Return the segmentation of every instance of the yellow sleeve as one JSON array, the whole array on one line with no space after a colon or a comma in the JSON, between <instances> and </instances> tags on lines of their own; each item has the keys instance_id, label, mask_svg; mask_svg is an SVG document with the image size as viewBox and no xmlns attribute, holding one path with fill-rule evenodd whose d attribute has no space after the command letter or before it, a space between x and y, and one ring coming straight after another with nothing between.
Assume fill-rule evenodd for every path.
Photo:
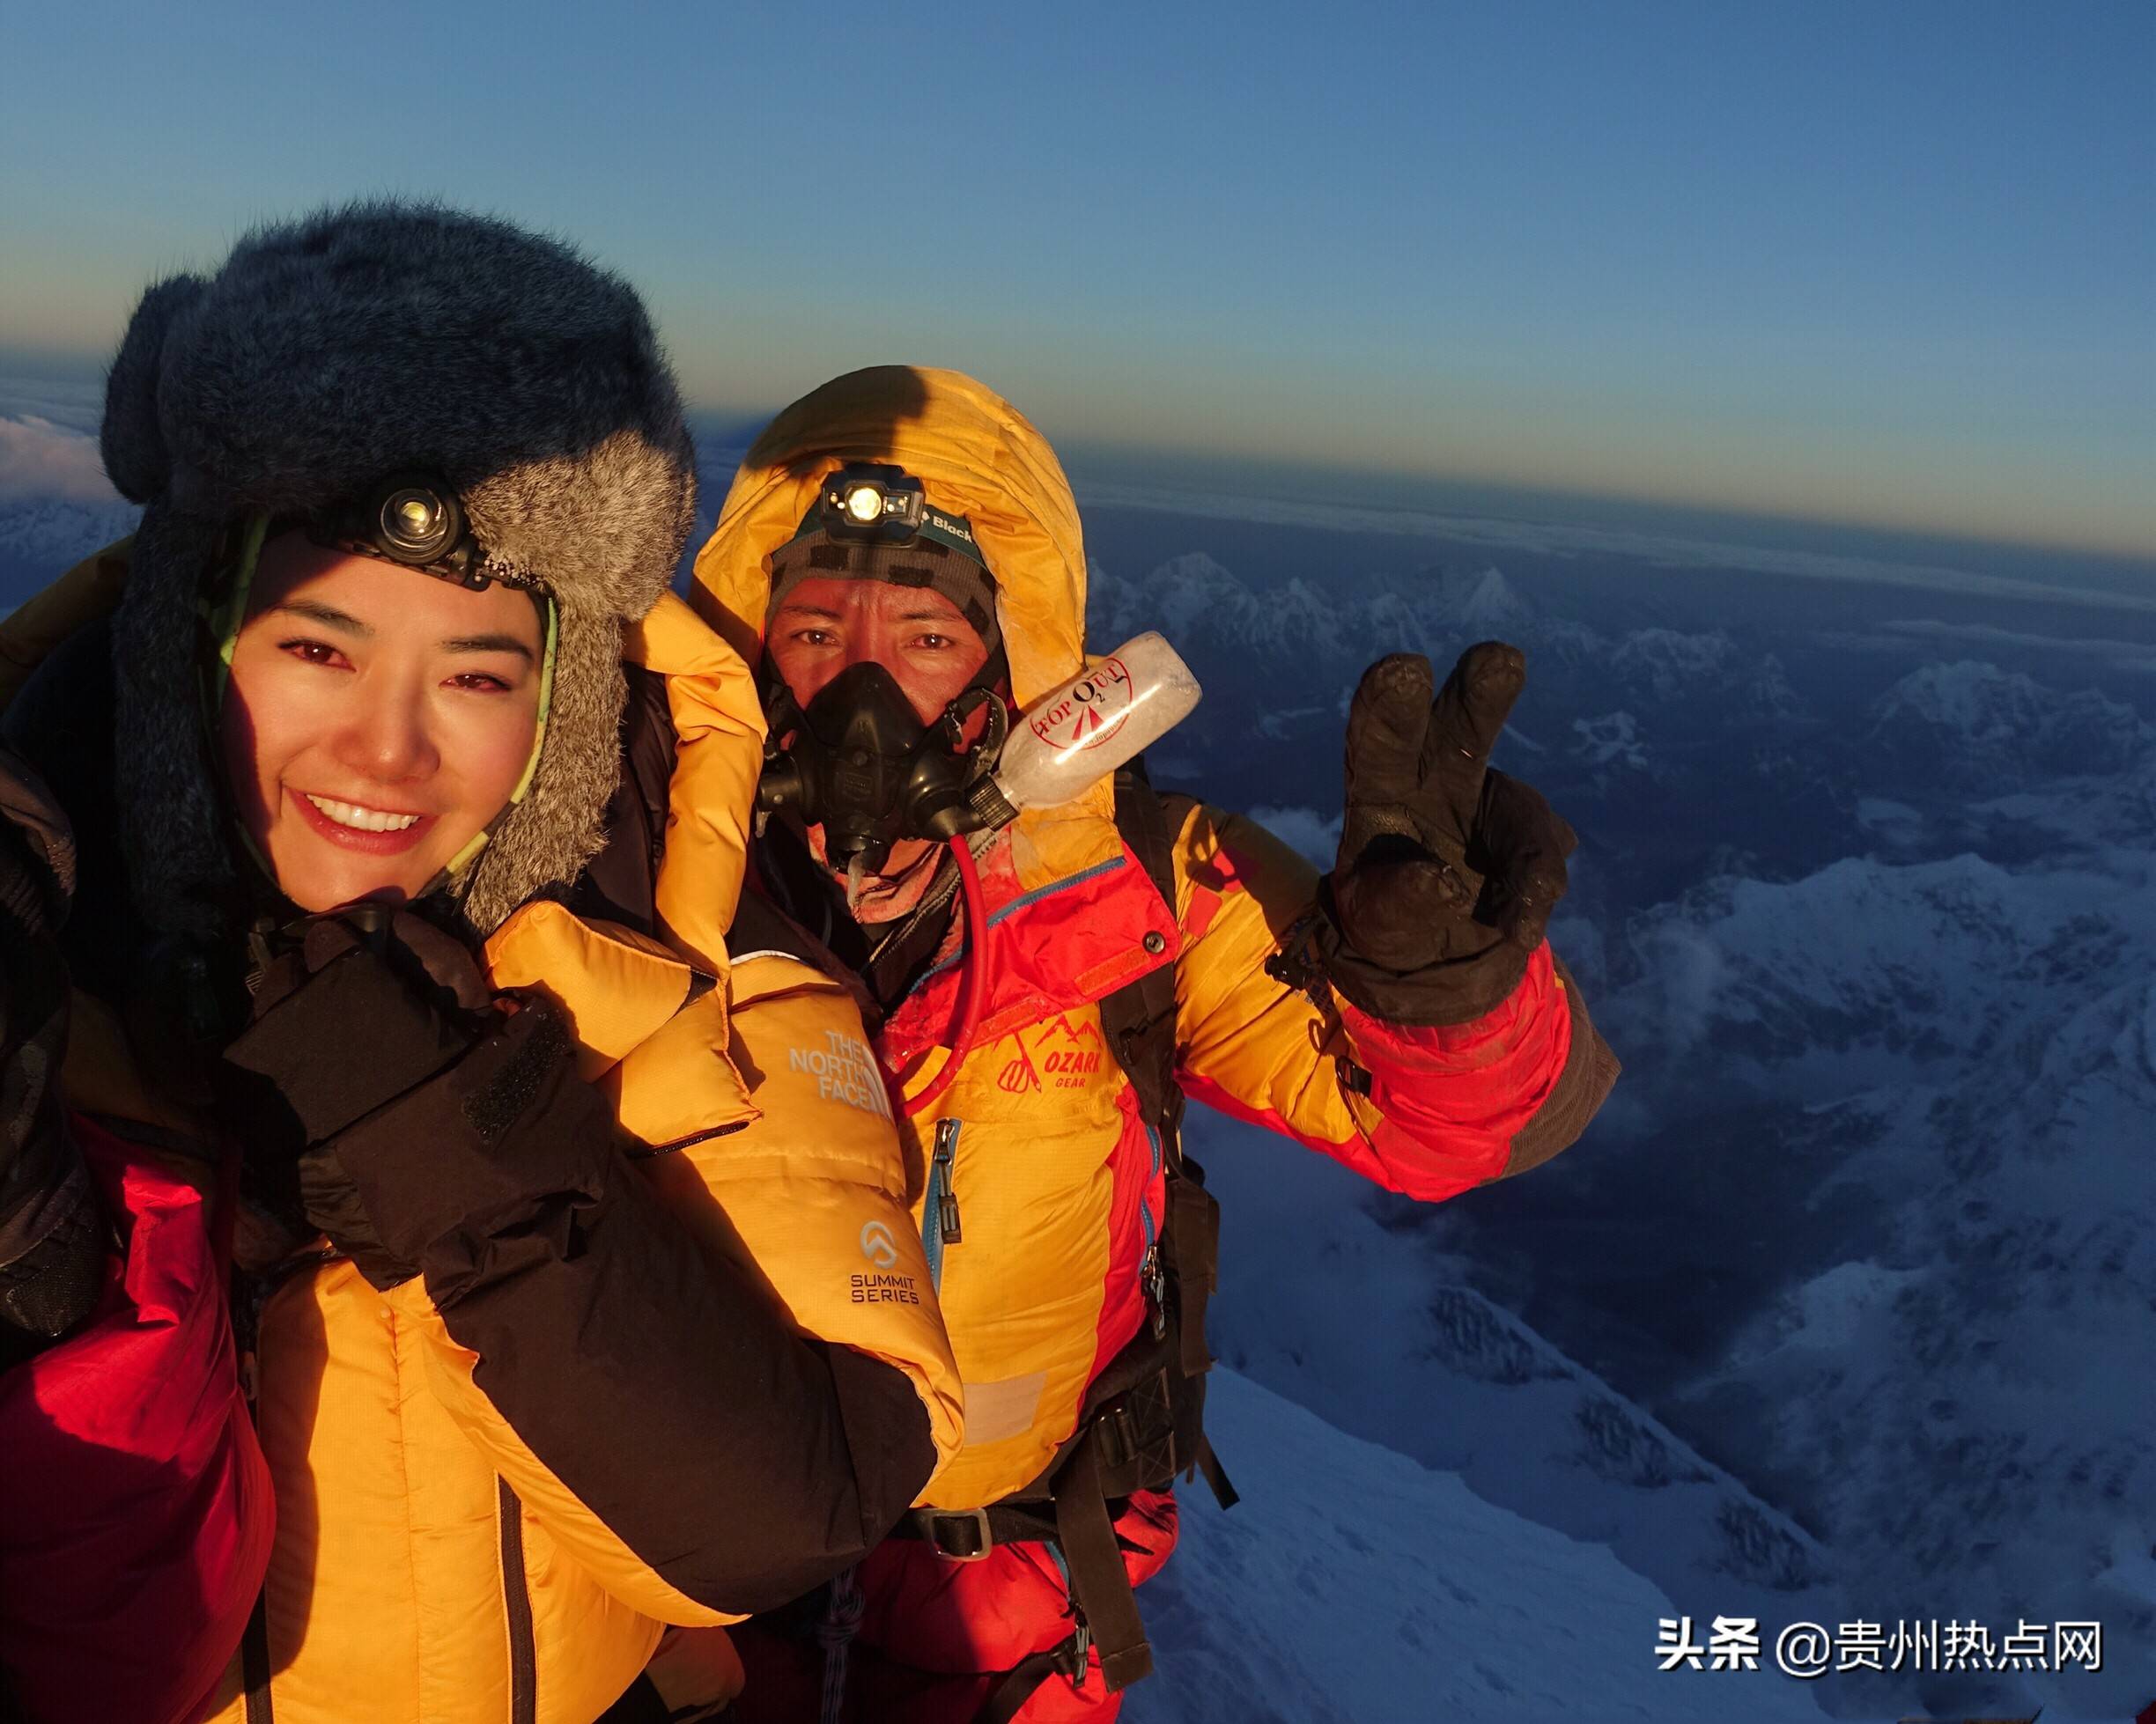
<instances>
[{"instance_id":1,"label":"yellow sleeve","mask_svg":"<svg viewBox=\"0 0 2156 1724\"><path fill-rule=\"evenodd\" d=\"M1222 1110L1332 1151L1358 1139L1364 1126L1340 1085L1337 1058L1349 1050L1338 1013L1268 973L1266 967L1290 928L1315 907L1317 871L1273 835L1248 820L1179 797L1163 798L1176 836L1177 914L1185 941L1177 976L1179 1074L1189 1094Z\"/></svg>"},{"instance_id":2,"label":"yellow sleeve","mask_svg":"<svg viewBox=\"0 0 2156 1724\"><path fill-rule=\"evenodd\" d=\"M852 996L817 969L791 956L773 954L737 956L731 969L731 1013L725 1013L716 991L695 1003L607 1080L619 1083L624 1125L649 1143L680 1141L686 1120L667 1109L668 1088L645 1081L647 1058L678 1071L683 1062L667 1043L709 1033L723 1019L727 1062L745 1087L752 1109L736 1126L639 1163L711 1250L754 1264L796 1323L809 1335L864 1352L897 1368L912 1383L927 1413L939 1469L956 1453L963 1437L963 1392L910 1205L920 1169L907 1168L882 1079Z\"/></svg>"}]
</instances>

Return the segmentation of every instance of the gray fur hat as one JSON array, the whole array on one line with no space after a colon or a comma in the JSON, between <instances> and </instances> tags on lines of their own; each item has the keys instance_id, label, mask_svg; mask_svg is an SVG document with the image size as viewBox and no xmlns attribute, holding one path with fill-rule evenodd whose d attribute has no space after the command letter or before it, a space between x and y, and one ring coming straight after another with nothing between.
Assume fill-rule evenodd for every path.
<instances>
[{"instance_id":1,"label":"gray fur hat","mask_svg":"<svg viewBox=\"0 0 2156 1724\"><path fill-rule=\"evenodd\" d=\"M458 883L470 931L484 937L529 897L566 886L601 845L603 810L618 781L622 627L656 604L671 579L694 518L694 460L676 387L633 290L554 239L432 205L378 201L328 210L252 232L210 278L181 274L151 286L137 308L109 372L101 444L107 471L122 494L146 505L114 629L121 816L131 887L139 909L160 931L210 938L229 929L235 883L229 825L198 714L198 598L225 527L249 514L312 515L402 471L432 471L457 492L474 536L490 557L532 572L554 596L560 621L550 713L533 785Z\"/></svg>"}]
</instances>

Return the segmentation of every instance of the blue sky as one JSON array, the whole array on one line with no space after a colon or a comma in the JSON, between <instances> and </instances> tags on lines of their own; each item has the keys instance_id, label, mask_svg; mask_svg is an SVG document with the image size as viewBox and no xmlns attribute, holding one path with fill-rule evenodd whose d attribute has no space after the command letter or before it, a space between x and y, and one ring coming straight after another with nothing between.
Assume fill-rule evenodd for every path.
<instances>
[{"instance_id":1,"label":"blue sky","mask_svg":"<svg viewBox=\"0 0 2156 1724\"><path fill-rule=\"evenodd\" d=\"M430 193L563 232L647 293L693 398L713 407L765 411L853 365L897 360L957 365L988 379L1058 438L1439 476L2146 553L2156 527L2156 9L2144 4L1546 5L1307 7L868 8L501 6L119 7L83 1L11 11L0 66L1 348L102 357L152 274L210 262L250 223L362 191Z\"/></svg>"}]
</instances>

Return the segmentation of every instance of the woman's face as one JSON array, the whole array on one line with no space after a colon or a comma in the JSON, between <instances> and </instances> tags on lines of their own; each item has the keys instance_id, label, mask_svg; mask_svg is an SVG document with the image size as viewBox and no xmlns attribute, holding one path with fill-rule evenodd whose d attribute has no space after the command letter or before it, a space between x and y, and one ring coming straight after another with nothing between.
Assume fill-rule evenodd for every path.
<instances>
[{"instance_id":1,"label":"woman's face","mask_svg":"<svg viewBox=\"0 0 2156 1724\"><path fill-rule=\"evenodd\" d=\"M321 549L296 534L264 545L234 649L219 722L225 762L242 824L288 899L314 912L369 897L400 902L417 896L459 851L506 807L533 751L541 688L543 645L537 609L526 593L495 584L477 592L380 560Z\"/></svg>"}]
</instances>

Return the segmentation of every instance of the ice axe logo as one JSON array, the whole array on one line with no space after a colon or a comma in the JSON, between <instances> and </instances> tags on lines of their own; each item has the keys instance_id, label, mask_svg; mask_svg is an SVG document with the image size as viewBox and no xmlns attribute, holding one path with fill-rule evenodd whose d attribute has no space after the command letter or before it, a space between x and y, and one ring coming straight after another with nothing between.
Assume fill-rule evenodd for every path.
<instances>
[{"instance_id":1,"label":"ice axe logo","mask_svg":"<svg viewBox=\"0 0 2156 1724\"><path fill-rule=\"evenodd\" d=\"M886 1224L879 1220L871 1220L864 1225L860 1234L860 1245L864 1256L878 1269L890 1269L897 1262L899 1255L891 1231Z\"/></svg>"},{"instance_id":2,"label":"ice axe logo","mask_svg":"<svg viewBox=\"0 0 2156 1724\"><path fill-rule=\"evenodd\" d=\"M999 1074L999 1087L1007 1093L1022 1093L1027 1090L1039 1090L1042 1086L1040 1077L1020 1040L1016 1056L1006 1064Z\"/></svg>"}]
</instances>

